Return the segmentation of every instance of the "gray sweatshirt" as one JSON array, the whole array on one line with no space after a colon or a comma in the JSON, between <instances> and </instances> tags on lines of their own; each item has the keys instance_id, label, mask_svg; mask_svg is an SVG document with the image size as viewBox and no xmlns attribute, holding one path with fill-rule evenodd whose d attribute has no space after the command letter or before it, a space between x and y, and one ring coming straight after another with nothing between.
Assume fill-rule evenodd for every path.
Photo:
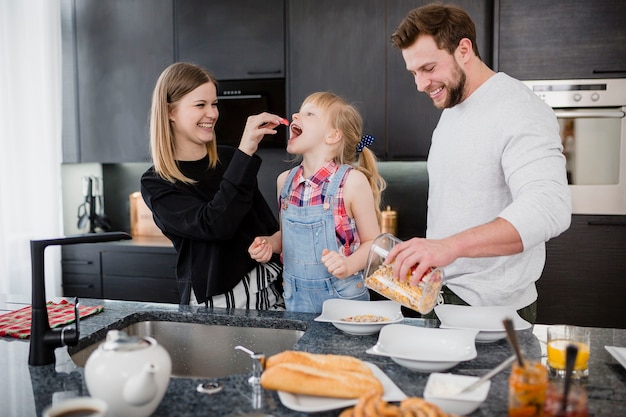
<instances>
[{"instance_id":1,"label":"gray sweatshirt","mask_svg":"<svg viewBox=\"0 0 626 417\"><path fill-rule=\"evenodd\" d=\"M429 185L427 238L443 238L491 221L498 217L504 218L518 230L525 250L517 255L483 258L461 258L444 268L446 285L469 304L479 306L507 305L519 309L531 304L537 297L535 282L541 275L545 262L545 242L568 229L571 219L571 195L567 184L565 164L557 120L551 108L543 102L525 85L503 73L497 73L481 86L467 99L453 108L444 110L433 136L428 161Z\"/></svg>"}]
</instances>

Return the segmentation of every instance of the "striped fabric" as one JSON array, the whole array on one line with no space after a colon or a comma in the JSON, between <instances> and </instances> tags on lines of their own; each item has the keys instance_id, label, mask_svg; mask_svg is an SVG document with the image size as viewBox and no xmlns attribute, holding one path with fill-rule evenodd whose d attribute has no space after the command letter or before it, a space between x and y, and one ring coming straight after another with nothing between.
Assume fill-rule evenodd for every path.
<instances>
[{"instance_id":1,"label":"striped fabric","mask_svg":"<svg viewBox=\"0 0 626 417\"><path fill-rule=\"evenodd\" d=\"M224 294L210 298L207 304L210 309L214 307L265 310L284 310L284 302L282 296L282 290L275 285L278 277L282 270L281 266L273 262L269 262L264 264L259 264L252 270L231 290ZM198 305L194 294L191 295L190 305Z\"/></svg>"}]
</instances>

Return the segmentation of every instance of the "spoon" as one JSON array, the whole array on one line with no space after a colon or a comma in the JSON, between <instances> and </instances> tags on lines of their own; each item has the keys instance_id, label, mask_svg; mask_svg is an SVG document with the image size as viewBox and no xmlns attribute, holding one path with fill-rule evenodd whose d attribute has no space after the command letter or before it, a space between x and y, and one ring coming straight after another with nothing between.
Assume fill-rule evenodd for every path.
<instances>
[{"instance_id":1,"label":"spoon","mask_svg":"<svg viewBox=\"0 0 626 417\"><path fill-rule=\"evenodd\" d=\"M503 319L503 324L505 328L507 335L507 339L514 350L518 361L518 365L523 368L524 366L524 360L522 355L521 350L517 337L517 335L514 329L512 320L509 318Z\"/></svg>"},{"instance_id":2,"label":"spoon","mask_svg":"<svg viewBox=\"0 0 626 417\"><path fill-rule=\"evenodd\" d=\"M472 391L478 387L509 366L512 362L516 360L516 356L512 355L496 367L487 373L478 380L464 388L458 393L461 394Z\"/></svg>"},{"instance_id":3,"label":"spoon","mask_svg":"<svg viewBox=\"0 0 626 417\"><path fill-rule=\"evenodd\" d=\"M234 347L236 348L234 349L240 350L246 353L251 357L254 357L255 353L249 349L243 346L239 345L238 345Z\"/></svg>"},{"instance_id":4,"label":"spoon","mask_svg":"<svg viewBox=\"0 0 626 417\"><path fill-rule=\"evenodd\" d=\"M564 390L563 394L561 407L561 411L559 415L565 416L567 407L568 400L568 396L571 384L571 378L576 359L578 352L578 347L574 344L569 344L566 348L566 363L564 381Z\"/></svg>"}]
</instances>

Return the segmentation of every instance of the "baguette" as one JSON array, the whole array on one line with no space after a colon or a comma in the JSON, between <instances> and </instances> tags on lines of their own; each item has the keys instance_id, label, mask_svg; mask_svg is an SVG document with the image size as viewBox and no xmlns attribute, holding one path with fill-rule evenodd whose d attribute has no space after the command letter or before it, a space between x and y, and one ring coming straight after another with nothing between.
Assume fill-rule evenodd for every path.
<instances>
[{"instance_id":1,"label":"baguette","mask_svg":"<svg viewBox=\"0 0 626 417\"><path fill-rule=\"evenodd\" d=\"M372 370L362 361L355 357L343 355L323 354L316 354L305 352L288 350L271 356L267 359L265 366L267 370L275 366L286 363L304 365L311 367L328 371L343 371L358 372L366 374L373 375Z\"/></svg>"},{"instance_id":2,"label":"baguette","mask_svg":"<svg viewBox=\"0 0 626 417\"><path fill-rule=\"evenodd\" d=\"M261 380L262 388L307 395L337 398L357 398L374 391L381 396L383 392L383 387L380 381L371 373L356 372L343 370L321 369L317 367L295 363L279 363L268 368L262 373Z\"/></svg>"}]
</instances>

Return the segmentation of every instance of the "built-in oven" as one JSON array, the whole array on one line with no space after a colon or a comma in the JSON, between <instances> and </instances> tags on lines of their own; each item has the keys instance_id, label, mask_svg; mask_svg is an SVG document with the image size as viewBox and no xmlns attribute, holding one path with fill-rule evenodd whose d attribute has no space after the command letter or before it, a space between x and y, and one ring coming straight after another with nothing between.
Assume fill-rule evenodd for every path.
<instances>
[{"instance_id":1,"label":"built-in oven","mask_svg":"<svg viewBox=\"0 0 626 417\"><path fill-rule=\"evenodd\" d=\"M553 108L560 126L561 135L566 161L567 173L572 195L573 214L586 214L626 215L626 79L589 79L585 80L536 80L523 82Z\"/></svg>"},{"instance_id":2,"label":"built-in oven","mask_svg":"<svg viewBox=\"0 0 626 417\"><path fill-rule=\"evenodd\" d=\"M218 100L219 118L215 128L217 144L225 144L237 147L240 141L248 116L265 112L273 113L285 117L286 108L285 79L248 79L244 80L218 80ZM287 129L278 127L276 135L266 135L260 144L261 148L286 148Z\"/></svg>"}]
</instances>

